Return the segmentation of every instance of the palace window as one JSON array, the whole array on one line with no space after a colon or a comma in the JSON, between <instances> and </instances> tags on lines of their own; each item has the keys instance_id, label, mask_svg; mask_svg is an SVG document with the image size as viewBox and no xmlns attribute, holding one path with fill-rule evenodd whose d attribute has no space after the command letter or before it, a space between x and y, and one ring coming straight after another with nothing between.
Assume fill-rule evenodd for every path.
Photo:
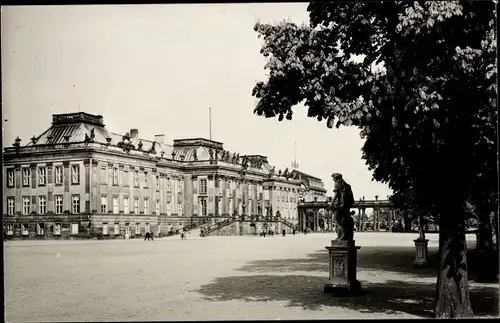
<instances>
[{"instance_id":1,"label":"palace window","mask_svg":"<svg viewBox=\"0 0 500 323\"><path fill-rule=\"evenodd\" d=\"M10 215L15 215L15 197L8 197L7 200L7 214Z\"/></svg>"},{"instance_id":2,"label":"palace window","mask_svg":"<svg viewBox=\"0 0 500 323\"><path fill-rule=\"evenodd\" d=\"M102 197L101 195L101 213L103 214L107 213L107 196L103 195Z\"/></svg>"},{"instance_id":3,"label":"palace window","mask_svg":"<svg viewBox=\"0 0 500 323\"><path fill-rule=\"evenodd\" d=\"M119 208L118 197L114 196L112 202L113 200L113 212L114 214L118 214L119 212Z\"/></svg>"},{"instance_id":4,"label":"palace window","mask_svg":"<svg viewBox=\"0 0 500 323\"><path fill-rule=\"evenodd\" d=\"M118 168L113 168L113 185L119 185L118 174Z\"/></svg>"},{"instance_id":5,"label":"palace window","mask_svg":"<svg viewBox=\"0 0 500 323\"><path fill-rule=\"evenodd\" d=\"M56 195L55 198L55 213L58 214L62 214L63 212L63 196L61 195Z\"/></svg>"},{"instance_id":6,"label":"palace window","mask_svg":"<svg viewBox=\"0 0 500 323\"><path fill-rule=\"evenodd\" d=\"M46 212L46 197L44 196L39 196L38 201L39 201L39 205L38 212L40 214L45 214Z\"/></svg>"},{"instance_id":7,"label":"palace window","mask_svg":"<svg viewBox=\"0 0 500 323\"><path fill-rule=\"evenodd\" d=\"M39 174L39 185L46 185L46 168L44 167L40 167L38 168Z\"/></svg>"},{"instance_id":8,"label":"palace window","mask_svg":"<svg viewBox=\"0 0 500 323\"><path fill-rule=\"evenodd\" d=\"M200 199L201 214L202 216L206 216L207 214L207 203L206 199L202 198L204 199Z\"/></svg>"},{"instance_id":9,"label":"palace window","mask_svg":"<svg viewBox=\"0 0 500 323\"><path fill-rule=\"evenodd\" d=\"M129 186L129 172L128 170L124 170L123 179L123 185L125 186Z\"/></svg>"},{"instance_id":10,"label":"palace window","mask_svg":"<svg viewBox=\"0 0 500 323\"><path fill-rule=\"evenodd\" d=\"M7 187L14 187L15 181L15 172L13 168L9 168L8 170L7 168Z\"/></svg>"},{"instance_id":11,"label":"palace window","mask_svg":"<svg viewBox=\"0 0 500 323\"><path fill-rule=\"evenodd\" d=\"M103 184L107 184L107 178L108 178L107 174L107 170L106 166L103 166L101 169L101 183Z\"/></svg>"},{"instance_id":12,"label":"palace window","mask_svg":"<svg viewBox=\"0 0 500 323\"><path fill-rule=\"evenodd\" d=\"M79 227L78 223L71 223L71 235L78 235L79 233Z\"/></svg>"},{"instance_id":13,"label":"palace window","mask_svg":"<svg viewBox=\"0 0 500 323\"><path fill-rule=\"evenodd\" d=\"M22 212L23 215L29 215L31 211L30 208L31 208L30 197L23 197L22 200L23 205Z\"/></svg>"},{"instance_id":14,"label":"palace window","mask_svg":"<svg viewBox=\"0 0 500 323\"><path fill-rule=\"evenodd\" d=\"M160 213L160 201L158 200L156 200L155 207L155 211L156 215L159 215Z\"/></svg>"},{"instance_id":15,"label":"palace window","mask_svg":"<svg viewBox=\"0 0 500 323\"><path fill-rule=\"evenodd\" d=\"M23 186L30 186L30 182L31 174L30 168L23 168L22 171L22 180Z\"/></svg>"},{"instance_id":16,"label":"palace window","mask_svg":"<svg viewBox=\"0 0 500 323\"><path fill-rule=\"evenodd\" d=\"M37 223L37 235L44 235L45 224L43 223Z\"/></svg>"},{"instance_id":17,"label":"palace window","mask_svg":"<svg viewBox=\"0 0 500 323\"><path fill-rule=\"evenodd\" d=\"M134 198L134 212L135 214L139 214L139 198Z\"/></svg>"},{"instance_id":18,"label":"palace window","mask_svg":"<svg viewBox=\"0 0 500 323\"><path fill-rule=\"evenodd\" d=\"M63 184L63 168L60 166L56 166L55 169L55 184Z\"/></svg>"},{"instance_id":19,"label":"palace window","mask_svg":"<svg viewBox=\"0 0 500 323\"><path fill-rule=\"evenodd\" d=\"M200 179L200 194L206 194L207 192L207 180L205 179Z\"/></svg>"},{"instance_id":20,"label":"palace window","mask_svg":"<svg viewBox=\"0 0 500 323\"><path fill-rule=\"evenodd\" d=\"M149 214L149 198L145 198L143 199L144 205L144 214Z\"/></svg>"},{"instance_id":21,"label":"palace window","mask_svg":"<svg viewBox=\"0 0 500 323\"><path fill-rule=\"evenodd\" d=\"M120 230L119 225L120 224L116 223L114 225L114 233L115 235L119 235L120 234Z\"/></svg>"},{"instance_id":22,"label":"palace window","mask_svg":"<svg viewBox=\"0 0 500 323\"><path fill-rule=\"evenodd\" d=\"M72 195L72 212L73 214L77 214L80 213L80 195Z\"/></svg>"},{"instance_id":23,"label":"palace window","mask_svg":"<svg viewBox=\"0 0 500 323\"><path fill-rule=\"evenodd\" d=\"M134 173L134 187L139 187L139 171L136 170Z\"/></svg>"},{"instance_id":24,"label":"palace window","mask_svg":"<svg viewBox=\"0 0 500 323\"><path fill-rule=\"evenodd\" d=\"M160 191L160 177L158 176L156 176L156 191Z\"/></svg>"},{"instance_id":25,"label":"palace window","mask_svg":"<svg viewBox=\"0 0 500 323\"><path fill-rule=\"evenodd\" d=\"M138 235L140 234L140 223L136 223L135 226L135 234Z\"/></svg>"},{"instance_id":26,"label":"palace window","mask_svg":"<svg viewBox=\"0 0 500 323\"><path fill-rule=\"evenodd\" d=\"M61 235L61 225L62 227L61 223L55 223L53 229L53 235Z\"/></svg>"},{"instance_id":27,"label":"palace window","mask_svg":"<svg viewBox=\"0 0 500 323\"><path fill-rule=\"evenodd\" d=\"M29 235L28 223L22 223L21 226L21 233L24 237L25 236Z\"/></svg>"},{"instance_id":28,"label":"palace window","mask_svg":"<svg viewBox=\"0 0 500 323\"><path fill-rule=\"evenodd\" d=\"M107 223L103 223L102 229L103 233L103 235L108 235L108 225Z\"/></svg>"},{"instance_id":29,"label":"palace window","mask_svg":"<svg viewBox=\"0 0 500 323\"><path fill-rule=\"evenodd\" d=\"M151 224L147 223L145 225L145 232L150 232L150 225Z\"/></svg>"},{"instance_id":30,"label":"palace window","mask_svg":"<svg viewBox=\"0 0 500 323\"><path fill-rule=\"evenodd\" d=\"M7 234L8 236L12 236L14 233L14 225L12 224L7 224Z\"/></svg>"},{"instance_id":31,"label":"palace window","mask_svg":"<svg viewBox=\"0 0 500 323\"><path fill-rule=\"evenodd\" d=\"M167 205L166 209L167 207L166 211L168 217L169 216L172 214L171 206L171 202L169 201L167 201Z\"/></svg>"},{"instance_id":32,"label":"palace window","mask_svg":"<svg viewBox=\"0 0 500 323\"><path fill-rule=\"evenodd\" d=\"M124 214L129 214L129 197L127 196L125 197L124 198Z\"/></svg>"},{"instance_id":33,"label":"palace window","mask_svg":"<svg viewBox=\"0 0 500 323\"><path fill-rule=\"evenodd\" d=\"M181 216L183 215L183 207L182 203L179 203L178 206L178 215Z\"/></svg>"},{"instance_id":34,"label":"palace window","mask_svg":"<svg viewBox=\"0 0 500 323\"><path fill-rule=\"evenodd\" d=\"M71 169L72 177L72 184L79 184L80 182L80 165L72 165Z\"/></svg>"},{"instance_id":35,"label":"palace window","mask_svg":"<svg viewBox=\"0 0 500 323\"><path fill-rule=\"evenodd\" d=\"M144 172L144 188L148 188L149 180L148 176L148 172Z\"/></svg>"}]
</instances>

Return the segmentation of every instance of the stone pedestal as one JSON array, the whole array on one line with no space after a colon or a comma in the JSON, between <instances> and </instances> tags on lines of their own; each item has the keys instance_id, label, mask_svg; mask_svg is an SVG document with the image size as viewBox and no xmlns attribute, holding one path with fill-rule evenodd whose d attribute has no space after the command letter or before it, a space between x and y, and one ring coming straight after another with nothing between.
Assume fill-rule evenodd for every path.
<instances>
[{"instance_id":1,"label":"stone pedestal","mask_svg":"<svg viewBox=\"0 0 500 323\"><path fill-rule=\"evenodd\" d=\"M423 240L417 239L415 240L414 240L416 251L415 257L414 266L418 267L422 267L427 265L428 263L428 239Z\"/></svg>"},{"instance_id":2,"label":"stone pedestal","mask_svg":"<svg viewBox=\"0 0 500 323\"><path fill-rule=\"evenodd\" d=\"M361 291L361 287L360 283L357 279L357 250L361 248L355 245L355 240L347 241L340 241L332 240L332 245L325 247L329 252L329 280L324 287L324 292L329 293L345 295L346 294L355 294Z\"/></svg>"}]
</instances>

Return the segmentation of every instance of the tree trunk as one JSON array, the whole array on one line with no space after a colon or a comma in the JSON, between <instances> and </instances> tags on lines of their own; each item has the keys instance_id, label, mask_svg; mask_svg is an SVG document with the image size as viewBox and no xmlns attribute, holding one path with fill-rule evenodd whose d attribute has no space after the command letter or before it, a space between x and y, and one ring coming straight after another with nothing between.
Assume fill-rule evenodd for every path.
<instances>
[{"instance_id":1,"label":"tree trunk","mask_svg":"<svg viewBox=\"0 0 500 323\"><path fill-rule=\"evenodd\" d=\"M499 239L498 241L499 235L499 229L498 224L499 226L498 219L498 211L496 208L493 212L494 214L493 218L492 223L494 229L496 241L497 253L500 248L499 247Z\"/></svg>"},{"instance_id":2,"label":"tree trunk","mask_svg":"<svg viewBox=\"0 0 500 323\"><path fill-rule=\"evenodd\" d=\"M366 209L362 209L361 218L361 227L360 231L363 232L365 229L365 219L366 213L365 215Z\"/></svg>"},{"instance_id":3,"label":"tree trunk","mask_svg":"<svg viewBox=\"0 0 500 323\"><path fill-rule=\"evenodd\" d=\"M404 232L411 232L411 222L412 222L408 216L406 212L403 214L404 220L403 218L404 226Z\"/></svg>"},{"instance_id":4,"label":"tree trunk","mask_svg":"<svg viewBox=\"0 0 500 323\"><path fill-rule=\"evenodd\" d=\"M467 263L467 251L465 233L464 208L461 204L456 201L448 200L451 202L443 203L440 214L439 251L440 263L438 277L436 287L437 291L436 296L436 318L450 318L469 317L473 316L469 295L468 272Z\"/></svg>"},{"instance_id":5,"label":"tree trunk","mask_svg":"<svg viewBox=\"0 0 500 323\"><path fill-rule=\"evenodd\" d=\"M479 210L478 215L478 224L477 243L476 250L478 258L477 267L478 265L478 277L481 282L492 282L496 280L497 276L498 265L496 257L494 257L495 250L493 244L493 231L489 212L483 210Z\"/></svg>"}]
</instances>

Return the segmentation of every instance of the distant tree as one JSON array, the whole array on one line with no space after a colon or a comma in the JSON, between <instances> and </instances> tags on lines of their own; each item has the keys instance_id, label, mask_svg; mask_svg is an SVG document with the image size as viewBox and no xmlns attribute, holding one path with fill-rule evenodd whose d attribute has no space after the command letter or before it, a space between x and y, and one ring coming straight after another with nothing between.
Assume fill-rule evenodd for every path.
<instances>
[{"instance_id":1,"label":"distant tree","mask_svg":"<svg viewBox=\"0 0 500 323\"><path fill-rule=\"evenodd\" d=\"M427 223L434 223L436 219L436 212L432 205L426 204L426 201L419 201L418 199L420 195L417 190L410 188L396 192L390 197L390 201L394 203L395 208L399 209L402 215L409 223L416 222L417 224L419 235L419 240L425 240L425 230Z\"/></svg>"},{"instance_id":2,"label":"distant tree","mask_svg":"<svg viewBox=\"0 0 500 323\"><path fill-rule=\"evenodd\" d=\"M267 82L257 82L252 94L258 99L255 113L265 116L292 119L292 108L302 102L307 108L309 117L326 120L328 127L355 126L360 127L362 138L366 139L363 149L363 156L375 180L387 183L397 193L412 187L418 194L417 204L424 209L432 207L439 216L439 236L440 269L437 280L436 317L471 317L472 311L469 298L465 234L465 204L476 189L489 190L478 186L478 175L484 171L484 142L495 142L497 136L482 127L485 122L493 124L496 113L496 50L495 15L493 3L471 1L463 2L422 2L381 1L377 2L325 3L311 3L308 8L311 25L298 26L287 21L274 25L256 23L255 29L264 42L261 52L268 60L265 67L269 72ZM351 60L354 54L361 58L361 63ZM382 65L383 69L374 68L375 64Z\"/></svg>"}]
</instances>

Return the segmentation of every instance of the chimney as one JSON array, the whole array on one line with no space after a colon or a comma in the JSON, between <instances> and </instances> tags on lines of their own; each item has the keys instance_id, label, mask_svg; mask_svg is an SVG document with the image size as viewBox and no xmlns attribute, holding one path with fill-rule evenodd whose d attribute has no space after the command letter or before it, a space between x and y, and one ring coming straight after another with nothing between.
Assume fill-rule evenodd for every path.
<instances>
[{"instance_id":1,"label":"chimney","mask_svg":"<svg viewBox=\"0 0 500 323\"><path fill-rule=\"evenodd\" d=\"M158 134L154 136L155 139L154 140L155 142L163 144L164 143L165 135L163 134Z\"/></svg>"},{"instance_id":2,"label":"chimney","mask_svg":"<svg viewBox=\"0 0 500 323\"><path fill-rule=\"evenodd\" d=\"M130 129L130 136L132 140L134 139L138 139L138 129L137 129L133 128L135 129Z\"/></svg>"}]
</instances>

